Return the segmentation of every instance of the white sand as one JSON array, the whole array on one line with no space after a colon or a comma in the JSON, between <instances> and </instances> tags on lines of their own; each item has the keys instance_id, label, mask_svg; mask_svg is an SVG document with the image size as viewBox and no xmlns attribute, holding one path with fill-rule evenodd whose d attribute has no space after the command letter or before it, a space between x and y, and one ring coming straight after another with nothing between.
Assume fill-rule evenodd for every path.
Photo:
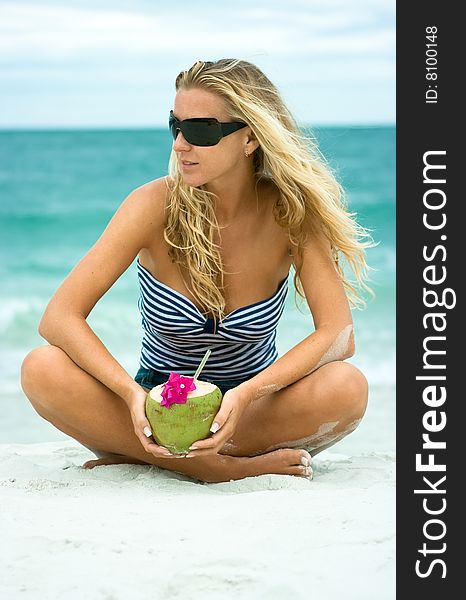
<instances>
[{"instance_id":1,"label":"white sand","mask_svg":"<svg viewBox=\"0 0 466 600\"><path fill-rule=\"evenodd\" d=\"M81 463L95 457L73 439L66 442L0 445L0 537L0 596L5 599L64 600L150 600L245 599L256 600L311 599L380 600L395 599L395 458L393 454L369 454L351 457L326 450L314 458L314 480L274 474L217 484L203 484L166 470L140 465L111 465L82 470Z\"/></svg>"}]
</instances>

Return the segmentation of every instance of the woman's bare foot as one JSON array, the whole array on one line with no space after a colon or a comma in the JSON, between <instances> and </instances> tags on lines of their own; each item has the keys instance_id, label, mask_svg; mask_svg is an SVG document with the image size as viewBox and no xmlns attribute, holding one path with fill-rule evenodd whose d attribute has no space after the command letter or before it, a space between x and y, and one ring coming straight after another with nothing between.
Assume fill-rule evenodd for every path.
<instances>
[{"instance_id":1,"label":"woman's bare foot","mask_svg":"<svg viewBox=\"0 0 466 600\"><path fill-rule=\"evenodd\" d=\"M293 475L312 479L313 475L312 464L312 456L305 449L293 449L285 448L252 457L227 457L237 462L231 462L231 475L222 481L240 479L245 477L256 476L266 474L278 474Z\"/></svg>"},{"instance_id":2,"label":"woman's bare foot","mask_svg":"<svg viewBox=\"0 0 466 600\"><path fill-rule=\"evenodd\" d=\"M174 469L168 469L211 483L242 479L248 477L266 474L279 474L292 475L312 479L313 475L311 455L305 449L289 449L285 448L252 457L241 457L222 455L220 460L214 455L187 459L181 458L171 459L162 459L161 468L167 468L172 464ZM98 459L87 461L82 468L91 469L97 466L117 464L150 464L125 455L109 454ZM177 467L182 467L179 471Z\"/></svg>"},{"instance_id":3,"label":"woman's bare foot","mask_svg":"<svg viewBox=\"0 0 466 600\"><path fill-rule=\"evenodd\" d=\"M87 469L91 469L97 466L117 464L149 464L139 460L125 455L113 454L108 454L107 456L92 460L86 461L82 466L82 468Z\"/></svg>"}]
</instances>

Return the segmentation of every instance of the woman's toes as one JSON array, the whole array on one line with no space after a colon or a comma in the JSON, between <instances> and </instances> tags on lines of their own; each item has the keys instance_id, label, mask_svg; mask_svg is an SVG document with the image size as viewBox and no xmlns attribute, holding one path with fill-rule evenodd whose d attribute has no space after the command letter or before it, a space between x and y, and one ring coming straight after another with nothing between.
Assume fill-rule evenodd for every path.
<instances>
[{"instance_id":1,"label":"woman's toes","mask_svg":"<svg viewBox=\"0 0 466 600\"><path fill-rule=\"evenodd\" d=\"M305 449L300 451L301 456L300 461L303 466L310 466L312 463L312 457L309 452L308 453Z\"/></svg>"},{"instance_id":2,"label":"woman's toes","mask_svg":"<svg viewBox=\"0 0 466 600\"><path fill-rule=\"evenodd\" d=\"M312 467L308 466L303 466L301 467L303 476L309 479L312 479L313 477L313 472Z\"/></svg>"},{"instance_id":3,"label":"woman's toes","mask_svg":"<svg viewBox=\"0 0 466 600\"><path fill-rule=\"evenodd\" d=\"M308 466L308 467L301 465L298 466L290 467L288 473L288 474L297 476L309 479L312 479L313 475L312 467Z\"/></svg>"}]
</instances>

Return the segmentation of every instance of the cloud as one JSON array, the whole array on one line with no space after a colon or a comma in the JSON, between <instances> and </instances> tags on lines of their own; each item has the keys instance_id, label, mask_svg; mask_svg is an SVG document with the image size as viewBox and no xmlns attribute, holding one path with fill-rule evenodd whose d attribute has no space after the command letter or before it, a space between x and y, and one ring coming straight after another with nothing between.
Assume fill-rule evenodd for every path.
<instances>
[{"instance_id":1,"label":"cloud","mask_svg":"<svg viewBox=\"0 0 466 600\"><path fill-rule=\"evenodd\" d=\"M123 58L127 60L158 54L183 54L188 46L195 46L198 53L208 55L212 52L236 54L240 48L247 52L260 50L274 54L292 55L297 53L324 54L362 54L369 50L375 54L393 49L393 27L361 30L362 25L368 26L373 21L367 13L360 19L351 11L339 14L312 15L307 11L296 12L268 8L266 14L257 8L246 7L243 12L226 7L220 26L216 26L216 18L207 19L200 10L180 10L176 19L172 12L143 14L110 8L105 10L38 4L3 3L0 30L0 59L3 64L42 63L55 64L70 60L75 61Z\"/></svg>"},{"instance_id":2,"label":"cloud","mask_svg":"<svg viewBox=\"0 0 466 600\"><path fill-rule=\"evenodd\" d=\"M395 36L394 31L394 1L355 0L349 3L338 0L274 0L260 1L238 0L234 3L215 3L210 0L178 1L175 7L169 2L114 0L111 4L102 0L70 0L66 3L49 1L0 2L0 79L10 101L16 94L27 93L32 94L67 93L98 94L110 89L127 93L127 86L139 91L157 84L158 94L165 98L173 92L173 84L177 71L189 67L196 59L213 60L223 57L239 57L254 62L267 73L277 85L320 83L323 87L339 81L349 85L366 83L394 87Z\"/></svg>"}]
</instances>

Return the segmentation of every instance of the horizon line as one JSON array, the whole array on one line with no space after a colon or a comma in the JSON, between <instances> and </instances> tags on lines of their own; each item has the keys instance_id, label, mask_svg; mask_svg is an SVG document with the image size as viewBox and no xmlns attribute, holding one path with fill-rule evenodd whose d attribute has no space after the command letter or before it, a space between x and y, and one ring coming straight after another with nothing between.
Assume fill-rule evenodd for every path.
<instances>
[{"instance_id":1,"label":"horizon line","mask_svg":"<svg viewBox=\"0 0 466 600\"><path fill-rule=\"evenodd\" d=\"M4 126L0 125L0 132L27 131L50 131L68 131L97 130L101 131L130 130L168 130L168 126L162 125L156 126L152 124L150 125L77 125L62 125L56 126L52 125L44 126L41 125L37 126L32 125L16 126ZM326 122L311 124L298 124L300 128L317 128L348 127L369 128L396 127L396 121L383 122L360 122L324 123Z\"/></svg>"}]
</instances>

